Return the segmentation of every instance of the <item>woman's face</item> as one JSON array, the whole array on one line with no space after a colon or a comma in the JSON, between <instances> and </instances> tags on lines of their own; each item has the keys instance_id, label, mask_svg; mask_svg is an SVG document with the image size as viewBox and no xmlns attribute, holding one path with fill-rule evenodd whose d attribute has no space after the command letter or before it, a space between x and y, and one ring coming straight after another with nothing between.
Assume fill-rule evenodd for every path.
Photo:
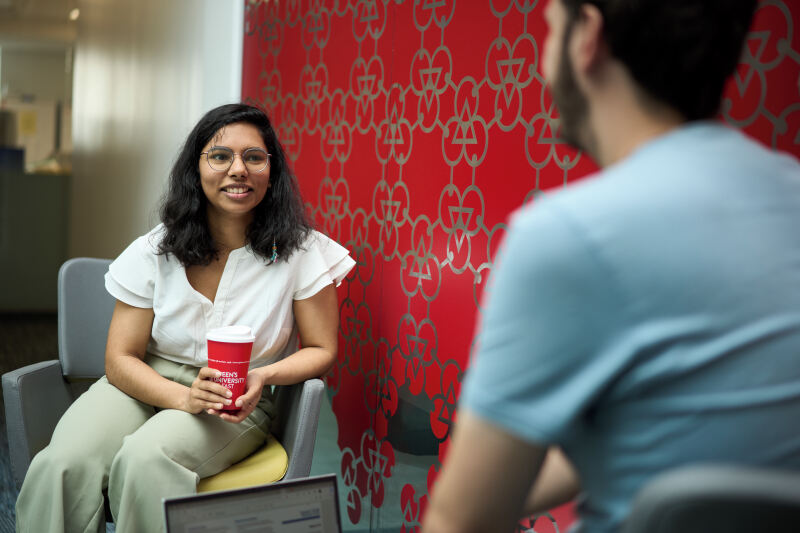
<instances>
[{"instance_id":1,"label":"woman's face","mask_svg":"<svg viewBox=\"0 0 800 533\"><path fill-rule=\"evenodd\" d=\"M198 166L202 188L208 200L209 216L236 217L250 217L254 208L261 202L270 186L270 167L268 163L263 170L254 170L253 159L258 159L250 157L250 168L244 161L242 155L247 149L254 148L268 151L258 130L254 125L247 123L234 123L221 128L203 148L204 153L216 148L226 148L233 152L233 162L227 170L215 170L209 165L206 154L201 154L198 162Z\"/></svg>"}]
</instances>

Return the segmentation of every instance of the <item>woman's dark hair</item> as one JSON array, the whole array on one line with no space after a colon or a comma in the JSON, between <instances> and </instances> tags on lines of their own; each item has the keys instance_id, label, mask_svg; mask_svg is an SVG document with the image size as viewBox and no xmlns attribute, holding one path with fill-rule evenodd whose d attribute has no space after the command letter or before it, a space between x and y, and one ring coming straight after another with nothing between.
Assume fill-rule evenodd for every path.
<instances>
[{"instance_id":1,"label":"woman's dark hair","mask_svg":"<svg viewBox=\"0 0 800 533\"><path fill-rule=\"evenodd\" d=\"M756 0L561 0L571 18L577 17L581 5L587 3L597 6L604 18L604 36L612 54L624 64L646 95L677 110L688 120L712 118L718 112L725 81L735 68L741 56L744 42L756 5Z\"/></svg>"},{"instance_id":2,"label":"woman's dark hair","mask_svg":"<svg viewBox=\"0 0 800 533\"><path fill-rule=\"evenodd\" d=\"M287 259L303 242L312 227L305 210L295 177L291 174L285 155L267 115L261 109L245 104L226 104L211 110L204 115L189 134L170 173L168 190L161 207L160 216L166 230L159 245L159 254L173 254L184 266L207 265L218 256L218 249L211 236L207 219L207 199L201 186L198 166L203 148L221 128L234 123L249 123L258 129L270 155L270 186L264 198L254 210L254 217L247 230L246 240L253 251L267 260L272 256L274 242L280 259Z\"/></svg>"}]
</instances>

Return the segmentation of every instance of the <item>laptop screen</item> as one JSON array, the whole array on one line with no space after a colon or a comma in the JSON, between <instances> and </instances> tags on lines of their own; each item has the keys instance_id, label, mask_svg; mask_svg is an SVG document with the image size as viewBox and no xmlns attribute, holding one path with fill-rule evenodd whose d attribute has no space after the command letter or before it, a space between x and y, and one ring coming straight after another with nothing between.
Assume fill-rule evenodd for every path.
<instances>
[{"instance_id":1,"label":"laptop screen","mask_svg":"<svg viewBox=\"0 0 800 533\"><path fill-rule=\"evenodd\" d=\"M240 489L199 494L185 497L163 499L167 533L303 533L307 532L340 533L341 529L335 474L326 475Z\"/></svg>"}]
</instances>

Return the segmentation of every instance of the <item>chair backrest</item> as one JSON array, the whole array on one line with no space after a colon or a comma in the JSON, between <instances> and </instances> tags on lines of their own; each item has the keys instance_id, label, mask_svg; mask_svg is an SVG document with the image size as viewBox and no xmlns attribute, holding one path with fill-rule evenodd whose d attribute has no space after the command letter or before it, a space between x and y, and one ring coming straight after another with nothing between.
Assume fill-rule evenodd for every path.
<instances>
[{"instance_id":1,"label":"chair backrest","mask_svg":"<svg viewBox=\"0 0 800 533\"><path fill-rule=\"evenodd\" d=\"M105 350L108 330L115 303L114 299L105 289L104 276L112 260L91 258L74 258L64 263L59 270L58 283L58 336L59 358L64 376L69 379L95 379L104 375Z\"/></svg>"},{"instance_id":2,"label":"chair backrest","mask_svg":"<svg viewBox=\"0 0 800 533\"><path fill-rule=\"evenodd\" d=\"M307 477L310 473L322 399L324 391L324 382L320 379L309 379L304 382L289 386L278 386L276 398L277 416L272 426L271 431L282 444L289 457L289 463L284 479L293 479L303 477Z\"/></svg>"},{"instance_id":3,"label":"chair backrest","mask_svg":"<svg viewBox=\"0 0 800 533\"><path fill-rule=\"evenodd\" d=\"M646 485L636 498L622 533L715 533L750 533L754 531L767 531L771 533L794 532L800 531L800 471L791 471L722 465L701 465L681 468L662 474Z\"/></svg>"}]
</instances>

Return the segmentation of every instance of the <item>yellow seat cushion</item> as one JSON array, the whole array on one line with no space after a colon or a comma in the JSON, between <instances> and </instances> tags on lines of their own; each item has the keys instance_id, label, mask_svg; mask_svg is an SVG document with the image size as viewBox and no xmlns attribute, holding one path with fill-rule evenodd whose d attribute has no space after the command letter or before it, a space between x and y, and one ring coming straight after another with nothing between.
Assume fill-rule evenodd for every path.
<instances>
[{"instance_id":1,"label":"yellow seat cushion","mask_svg":"<svg viewBox=\"0 0 800 533\"><path fill-rule=\"evenodd\" d=\"M270 434L265 445L249 456L216 475L201 479L198 485L197 492L205 492L232 489L271 483L282 479L288 467L288 455L280 442Z\"/></svg>"}]
</instances>

